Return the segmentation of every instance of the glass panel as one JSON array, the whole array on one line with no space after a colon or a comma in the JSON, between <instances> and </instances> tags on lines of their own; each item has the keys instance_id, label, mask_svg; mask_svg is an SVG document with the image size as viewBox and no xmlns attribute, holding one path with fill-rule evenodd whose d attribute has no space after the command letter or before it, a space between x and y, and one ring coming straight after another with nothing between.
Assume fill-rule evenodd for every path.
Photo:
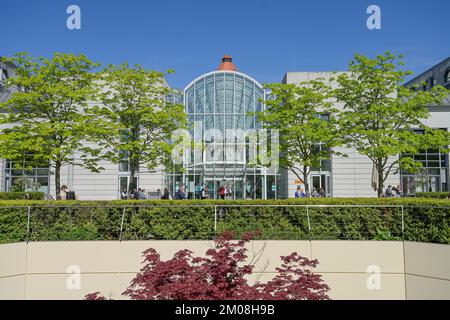
<instances>
[{"instance_id":1,"label":"glass panel","mask_svg":"<svg viewBox=\"0 0 450 320\"><path fill-rule=\"evenodd\" d=\"M245 198L248 199L254 199L255 197L255 176L253 175L247 175L244 185L245 189Z\"/></svg>"},{"instance_id":2,"label":"glass panel","mask_svg":"<svg viewBox=\"0 0 450 320\"><path fill-rule=\"evenodd\" d=\"M254 117L250 116L246 116L246 119L245 130L250 129L255 129L254 122Z\"/></svg>"},{"instance_id":3,"label":"glass panel","mask_svg":"<svg viewBox=\"0 0 450 320\"><path fill-rule=\"evenodd\" d=\"M129 170L129 164L128 160L123 160L119 162L119 171L124 172L130 171Z\"/></svg>"},{"instance_id":4,"label":"glass panel","mask_svg":"<svg viewBox=\"0 0 450 320\"><path fill-rule=\"evenodd\" d=\"M48 176L49 170L50 169L37 169L36 172L37 175L40 176Z\"/></svg>"},{"instance_id":5,"label":"glass panel","mask_svg":"<svg viewBox=\"0 0 450 320\"><path fill-rule=\"evenodd\" d=\"M403 176L401 182L402 180L402 189L404 193L404 195L410 195L414 193L414 187L412 184L412 180L410 176Z\"/></svg>"},{"instance_id":6,"label":"glass panel","mask_svg":"<svg viewBox=\"0 0 450 320\"><path fill-rule=\"evenodd\" d=\"M256 112L261 112L262 110L262 102L259 100L263 98L263 93L261 89L257 88L256 87L255 96L256 108Z\"/></svg>"},{"instance_id":7,"label":"glass panel","mask_svg":"<svg viewBox=\"0 0 450 320\"><path fill-rule=\"evenodd\" d=\"M209 76L205 78L206 84L206 104L204 110L205 113L213 113L214 111L214 85L213 76Z\"/></svg>"},{"instance_id":8,"label":"glass panel","mask_svg":"<svg viewBox=\"0 0 450 320\"><path fill-rule=\"evenodd\" d=\"M324 171L331 171L331 160L327 159L328 160L321 160L321 170Z\"/></svg>"},{"instance_id":9,"label":"glass panel","mask_svg":"<svg viewBox=\"0 0 450 320\"><path fill-rule=\"evenodd\" d=\"M432 168L436 167L440 167L440 162L434 161L428 161L428 167L434 167Z\"/></svg>"},{"instance_id":10,"label":"glass panel","mask_svg":"<svg viewBox=\"0 0 450 320\"><path fill-rule=\"evenodd\" d=\"M263 197L263 192L264 176L258 175L256 177L256 199L262 199Z\"/></svg>"},{"instance_id":11,"label":"glass panel","mask_svg":"<svg viewBox=\"0 0 450 320\"><path fill-rule=\"evenodd\" d=\"M318 191L319 191L321 186L320 184L321 180L320 182L320 176L313 176L312 179L312 187L316 189Z\"/></svg>"},{"instance_id":12,"label":"glass panel","mask_svg":"<svg viewBox=\"0 0 450 320\"><path fill-rule=\"evenodd\" d=\"M276 198L277 186L275 180L275 176L269 175L265 178L267 178L266 188L267 192L267 199L274 199Z\"/></svg>"},{"instance_id":13,"label":"glass panel","mask_svg":"<svg viewBox=\"0 0 450 320\"><path fill-rule=\"evenodd\" d=\"M430 177L429 193L430 192L440 192L440 177Z\"/></svg>"},{"instance_id":14,"label":"glass panel","mask_svg":"<svg viewBox=\"0 0 450 320\"><path fill-rule=\"evenodd\" d=\"M225 112L228 113L233 113L233 107L234 93L233 88L234 90L233 74L226 74L225 77L226 80L225 85Z\"/></svg>"},{"instance_id":15,"label":"glass panel","mask_svg":"<svg viewBox=\"0 0 450 320\"><path fill-rule=\"evenodd\" d=\"M439 161L440 159L440 158L439 154L427 154L427 160L435 161Z\"/></svg>"},{"instance_id":16,"label":"glass panel","mask_svg":"<svg viewBox=\"0 0 450 320\"><path fill-rule=\"evenodd\" d=\"M325 188L326 194L327 197L331 197L331 177L332 176L328 175L326 177L326 184Z\"/></svg>"},{"instance_id":17,"label":"glass panel","mask_svg":"<svg viewBox=\"0 0 450 320\"><path fill-rule=\"evenodd\" d=\"M245 81L245 100L246 112L253 112L254 110L254 83L247 79Z\"/></svg>"},{"instance_id":18,"label":"glass panel","mask_svg":"<svg viewBox=\"0 0 450 320\"><path fill-rule=\"evenodd\" d=\"M234 183L233 187L234 199L238 199L239 200L243 199L243 181L241 180L235 180Z\"/></svg>"},{"instance_id":19,"label":"glass panel","mask_svg":"<svg viewBox=\"0 0 450 320\"><path fill-rule=\"evenodd\" d=\"M195 85L195 112L202 113L203 113L204 109L204 80L202 79L198 81L197 81Z\"/></svg>"},{"instance_id":20,"label":"glass panel","mask_svg":"<svg viewBox=\"0 0 450 320\"><path fill-rule=\"evenodd\" d=\"M187 90L187 112L189 113L193 113L194 111L194 86L193 86Z\"/></svg>"},{"instance_id":21,"label":"glass panel","mask_svg":"<svg viewBox=\"0 0 450 320\"><path fill-rule=\"evenodd\" d=\"M218 113L224 113L225 101L225 87L224 74L216 74L215 84L216 88L216 97L215 112Z\"/></svg>"},{"instance_id":22,"label":"glass panel","mask_svg":"<svg viewBox=\"0 0 450 320\"><path fill-rule=\"evenodd\" d=\"M236 75L235 80L235 108L234 112L237 113L244 113L244 92L243 81L243 77L239 75Z\"/></svg>"}]
</instances>

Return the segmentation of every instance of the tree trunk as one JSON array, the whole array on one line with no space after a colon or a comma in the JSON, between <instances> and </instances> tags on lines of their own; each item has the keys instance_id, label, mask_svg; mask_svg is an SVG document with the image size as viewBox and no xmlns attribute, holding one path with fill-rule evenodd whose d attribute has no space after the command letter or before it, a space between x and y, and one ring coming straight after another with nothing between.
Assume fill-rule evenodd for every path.
<instances>
[{"instance_id":1,"label":"tree trunk","mask_svg":"<svg viewBox=\"0 0 450 320\"><path fill-rule=\"evenodd\" d=\"M135 186L134 187L134 182L135 170L130 168L130 173L128 189L128 198L130 199L132 194L133 194Z\"/></svg>"},{"instance_id":2,"label":"tree trunk","mask_svg":"<svg viewBox=\"0 0 450 320\"><path fill-rule=\"evenodd\" d=\"M61 165L60 163L56 163L55 166L55 186L56 198L57 200L61 200L61 196L60 194L61 190L60 181Z\"/></svg>"},{"instance_id":3,"label":"tree trunk","mask_svg":"<svg viewBox=\"0 0 450 320\"><path fill-rule=\"evenodd\" d=\"M384 181L383 177L383 173L384 173L382 168L380 167L382 166L375 166L377 167L378 175L378 191L377 189L378 198L381 198L383 193L384 186L383 185Z\"/></svg>"},{"instance_id":4,"label":"tree trunk","mask_svg":"<svg viewBox=\"0 0 450 320\"><path fill-rule=\"evenodd\" d=\"M307 167L305 166L303 166L303 175L305 188L305 192L307 199L310 195L308 179Z\"/></svg>"},{"instance_id":5,"label":"tree trunk","mask_svg":"<svg viewBox=\"0 0 450 320\"><path fill-rule=\"evenodd\" d=\"M130 173L128 189L128 198L130 199L134 189L138 187L134 184L134 180L136 171L136 162L131 153L130 153L129 157L130 165Z\"/></svg>"}]
</instances>

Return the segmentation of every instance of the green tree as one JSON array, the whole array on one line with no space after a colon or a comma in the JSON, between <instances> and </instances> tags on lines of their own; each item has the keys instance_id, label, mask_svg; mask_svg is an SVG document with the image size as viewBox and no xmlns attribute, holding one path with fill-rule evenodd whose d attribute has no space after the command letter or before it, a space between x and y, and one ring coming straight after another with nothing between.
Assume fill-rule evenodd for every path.
<instances>
[{"instance_id":1,"label":"green tree","mask_svg":"<svg viewBox=\"0 0 450 320\"><path fill-rule=\"evenodd\" d=\"M174 130L184 127L186 120L183 105L171 102L167 97L173 91L165 84L164 73L145 69L139 65L131 67L126 63L116 66L109 65L102 73L101 80L104 87L99 96L100 107L96 111L98 116L102 117L106 122L106 132L98 142L109 149L105 156L114 163L118 163L124 160L128 161L130 174L129 191L135 188L134 179L141 165L145 165L149 171L162 164L169 165L168 158L172 149L170 138Z\"/></svg>"},{"instance_id":2,"label":"green tree","mask_svg":"<svg viewBox=\"0 0 450 320\"><path fill-rule=\"evenodd\" d=\"M383 190L383 184L391 173L396 172L401 168L414 171L418 164L414 162L411 155L428 148L441 148L449 145L449 133L441 130L434 130L426 126L423 121L430 116L428 105L440 104L450 92L441 86L434 86L429 92L403 86L404 78L412 72L400 70L403 66L402 57L387 52L372 59L357 54L349 66L350 72L338 75L337 79L338 87L335 92L337 100L343 103L343 110L340 115L341 126L347 137L347 145L356 149L359 153L368 157L372 162L378 174L377 194L381 198ZM412 130L416 128L424 129L424 134L417 134Z\"/></svg>"},{"instance_id":3,"label":"green tree","mask_svg":"<svg viewBox=\"0 0 450 320\"><path fill-rule=\"evenodd\" d=\"M312 167L320 167L321 160L330 159L333 153L337 153L332 148L340 145L340 137L335 115L337 111L331 101L331 87L321 79L295 84L283 84L277 83L266 85L265 88L271 90L271 98L265 101L266 107L265 111L258 114L259 119L262 120L265 128L279 130L280 138L280 157L279 161L280 167L288 169L304 182L306 195L309 196L309 175Z\"/></svg>"},{"instance_id":4,"label":"green tree","mask_svg":"<svg viewBox=\"0 0 450 320\"><path fill-rule=\"evenodd\" d=\"M93 62L83 55L55 53L51 59L30 57L27 53L19 53L10 58L3 58L3 61L14 64L16 76L8 79L6 85L11 88L13 92L10 99L0 105L1 112L0 119L0 124L4 125L0 135L0 157L10 159L21 159L25 153L31 155L30 160L26 165L31 166L35 163L48 163L54 170L55 186L57 198L59 199L61 167L70 164L84 167L96 172L102 169L98 164L100 150L91 147L86 143L99 126L97 120L89 115L89 101L92 97L96 89L94 83L95 75L92 71L100 65Z\"/></svg>"}]
</instances>

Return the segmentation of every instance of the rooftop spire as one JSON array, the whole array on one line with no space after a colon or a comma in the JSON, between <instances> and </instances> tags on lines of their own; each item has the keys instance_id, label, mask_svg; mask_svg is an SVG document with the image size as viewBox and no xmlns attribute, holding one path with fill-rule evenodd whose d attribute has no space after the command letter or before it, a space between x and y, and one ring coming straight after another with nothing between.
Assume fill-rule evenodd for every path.
<instances>
[{"instance_id":1,"label":"rooftop spire","mask_svg":"<svg viewBox=\"0 0 450 320\"><path fill-rule=\"evenodd\" d=\"M237 69L233 62L232 61L232 57L228 55L224 55L223 59L222 57L222 62L219 66L218 70L231 71L237 71Z\"/></svg>"}]
</instances>

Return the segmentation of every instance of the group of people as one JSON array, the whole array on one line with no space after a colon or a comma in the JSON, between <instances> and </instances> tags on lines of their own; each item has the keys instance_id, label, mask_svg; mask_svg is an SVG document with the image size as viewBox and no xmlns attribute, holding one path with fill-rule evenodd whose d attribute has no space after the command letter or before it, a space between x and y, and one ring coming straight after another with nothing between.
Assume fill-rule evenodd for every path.
<instances>
[{"instance_id":1,"label":"group of people","mask_svg":"<svg viewBox=\"0 0 450 320\"><path fill-rule=\"evenodd\" d=\"M311 197L319 197L324 198L326 197L326 193L324 188L321 187L318 192L317 189L313 187L310 194ZM307 196L303 188L299 187L297 187L297 189L294 195L296 199L297 198L306 198Z\"/></svg>"},{"instance_id":2,"label":"group of people","mask_svg":"<svg viewBox=\"0 0 450 320\"><path fill-rule=\"evenodd\" d=\"M136 200L146 200L147 198L145 191L145 189L139 188L133 188L132 191L131 195L130 193L130 198ZM124 200L129 199L128 193L126 188L123 188L121 192L121 199Z\"/></svg>"},{"instance_id":3,"label":"group of people","mask_svg":"<svg viewBox=\"0 0 450 320\"><path fill-rule=\"evenodd\" d=\"M173 196L169 192L168 188L165 188L163 194L161 195L161 199L166 200L171 200L169 199L178 200L183 200L188 198L186 194L185 187L183 184L177 190ZM210 199L211 197L208 185L200 185L196 187L195 194L196 198L201 199ZM232 199L232 191L230 185L225 186L220 186L217 192L217 199Z\"/></svg>"},{"instance_id":4,"label":"group of people","mask_svg":"<svg viewBox=\"0 0 450 320\"><path fill-rule=\"evenodd\" d=\"M229 185L228 184L225 186L220 186L217 192L218 194L218 198L223 200L226 199L231 199L232 197L232 191Z\"/></svg>"},{"instance_id":5,"label":"group of people","mask_svg":"<svg viewBox=\"0 0 450 320\"><path fill-rule=\"evenodd\" d=\"M183 186L182 184L177 190L173 196L169 192L168 188L165 188L163 194L161 195L161 199L166 200L183 200L187 199L186 193L184 184ZM197 197L201 198L202 199L209 199L210 197L209 190L207 185L206 185L197 190Z\"/></svg>"},{"instance_id":6,"label":"group of people","mask_svg":"<svg viewBox=\"0 0 450 320\"><path fill-rule=\"evenodd\" d=\"M388 185L387 189L385 191L384 196L387 197L401 197L402 195L402 193L399 185L395 186Z\"/></svg>"}]
</instances>

